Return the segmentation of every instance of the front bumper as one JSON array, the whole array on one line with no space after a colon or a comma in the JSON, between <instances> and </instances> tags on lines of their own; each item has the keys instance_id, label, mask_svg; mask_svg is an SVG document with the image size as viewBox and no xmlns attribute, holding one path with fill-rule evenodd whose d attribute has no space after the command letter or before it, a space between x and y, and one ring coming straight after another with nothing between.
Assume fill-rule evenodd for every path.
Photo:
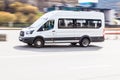
<instances>
[{"instance_id":1,"label":"front bumper","mask_svg":"<svg viewBox=\"0 0 120 80\"><path fill-rule=\"evenodd\" d=\"M34 38L32 37L19 37L19 40L25 43L27 43L32 44L34 40Z\"/></svg>"}]
</instances>

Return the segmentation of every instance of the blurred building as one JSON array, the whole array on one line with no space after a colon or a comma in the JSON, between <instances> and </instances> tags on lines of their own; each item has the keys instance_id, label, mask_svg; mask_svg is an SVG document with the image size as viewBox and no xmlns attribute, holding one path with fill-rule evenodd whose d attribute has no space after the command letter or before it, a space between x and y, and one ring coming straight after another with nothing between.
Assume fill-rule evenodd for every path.
<instances>
[{"instance_id":1,"label":"blurred building","mask_svg":"<svg viewBox=\"0 0 120 80\"><path fill-rule=\"evenodd\" d=\"M26 0L27 2L36 6L38 6L41 11L43 11L43 8L50 7L54 5L61 5L59 6L69 4L70 5L74 5L78 4L78 0Z\"/></svg>"}]
</instances>

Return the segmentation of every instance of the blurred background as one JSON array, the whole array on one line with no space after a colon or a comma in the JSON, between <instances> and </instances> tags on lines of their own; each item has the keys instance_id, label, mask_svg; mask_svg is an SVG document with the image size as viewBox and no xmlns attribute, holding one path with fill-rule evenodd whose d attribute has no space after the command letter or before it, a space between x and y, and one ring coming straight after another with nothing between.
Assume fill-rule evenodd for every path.
<instances>
[{"instance_id":1,"label":"blurred background","mask_svg":"<svg viewBox=\"0 0 120 80\"><path fill-rule=\"evenodd\" d=\"M47 12L55 10L64 10L81 11L96 11L103 12L105 14L105 18L106 28L107 26L112 27L119 27L120 23L120 0L0 0L0 27L26 27L33 23L35 21L40 17Z\"/></svg>"}]
</instances>

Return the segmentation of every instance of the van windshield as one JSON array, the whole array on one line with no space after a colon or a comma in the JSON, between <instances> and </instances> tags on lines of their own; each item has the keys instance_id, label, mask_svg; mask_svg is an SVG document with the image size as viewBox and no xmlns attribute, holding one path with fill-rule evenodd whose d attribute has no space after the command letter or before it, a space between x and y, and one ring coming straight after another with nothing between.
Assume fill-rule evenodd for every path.
<instances>
[{"instance_id":1,"label":"van windshield","mask_svg":"<svg viewBox=\"0 0 120 80\"><path fill-rule=\"evenodd\" d=\"M40 18L33 23L30 27L32 28L37 27L39 27L46 22L47 18L44 18L42 17Z\"/></svg>"}]
</instances>

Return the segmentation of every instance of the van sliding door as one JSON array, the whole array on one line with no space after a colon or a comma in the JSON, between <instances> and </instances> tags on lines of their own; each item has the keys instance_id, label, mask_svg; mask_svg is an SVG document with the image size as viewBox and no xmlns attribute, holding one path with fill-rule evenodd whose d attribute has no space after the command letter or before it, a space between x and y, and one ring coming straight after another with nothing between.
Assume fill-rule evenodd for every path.
<instances>
[{"instance_id":1,"label":"van sliding door","mask_svg":"<svg viewBox=\"0 0 120 80\"><path fill-rule=\"evenodd\" d=\"M58 22L58 29L55 30L54 36L55 38L54 37L54 42L74 42L74 36L75 30L73 29L74 25L73 23L73 19L59 19Z\"/></svg>"}]
</instances>

